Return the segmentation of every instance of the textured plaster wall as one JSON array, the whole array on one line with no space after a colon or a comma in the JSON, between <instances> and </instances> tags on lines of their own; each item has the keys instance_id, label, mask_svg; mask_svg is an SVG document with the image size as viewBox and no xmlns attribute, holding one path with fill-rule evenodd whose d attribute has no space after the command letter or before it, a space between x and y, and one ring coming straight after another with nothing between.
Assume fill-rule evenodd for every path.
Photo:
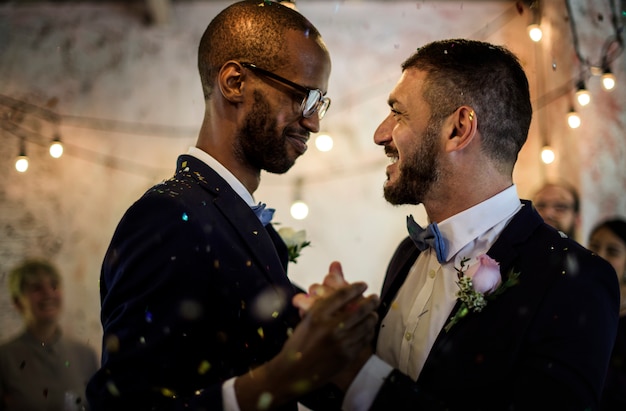
<instances>
[{"instance_id":1,"label":"textured plaster wall","mask_svg":"<svg viewBox=\"0 0 626 411\"><path fill-rule=\"evenodd\" d=\"M11 307L5 285L8 269L25 256L44 256L55 262L64 273L66 301L64 328L100 349L98 278L100 265L115 226L128 206L150 186L172 174L177 155L194 144L204 108L196 68L196 45L208 21L228 3L174 3L169 25L146 26L140 8L114 4L21 6L13 3L0 6L0 222L0 341L18 331L21 321ZM304 250L298 264L290 266L290 276L303 287L321 279L331 260L342 260L347 279L368 281L371 291L378 293L389 257L405 233L405 214L413 213L420 222L427 220L421 207L391 207L381 197L386 161L382 149L372 143L373 132L388 110L385 99L400 75L400 63L418 46L439 38L468 37L506 45L519 55L529 77L534 101L566 83L577 73L565 7L559 2L546 2L544 24L548 24L547 41L538 46L529 41L524 28L529 20L528 11L514 2L405 2L305 1L297 6L323 33L334 61L328 94L334 99L322 129L335 137L335 149L328 153L317 152L313 145L286 176L265 175L255 198L277 208L275 221L306 231L313 245ZM585 230L600 216L615 213L626 214L626 181L624 123L625 87L609 95L600 91L597 79L588 83L595 101L583 111L583 126L574 132L563 125L571 93L560 96L541 108L544 126L535 118L514 174L520 195L527 197L544 178L564 177L582 189ZM586 51L595 52L606 36L606 25L586 16L579 22ZM293 221L288 212L297 178L303 178L302 195L311 208L308 219ZM547 168L539 163L540 131L549 134L560 153L559 161ZM19 148L23 136L32 165L26 174L16 173L13 164ZM61 159L51 159L46 146L56 131L61 135L67 151ZM622 85L626 84L623 55L612 67ZM597 16L597 12L579 0L576 12ZM15 106L16 99L45 110L22 105Z\"/></svg>"}]
</instances>

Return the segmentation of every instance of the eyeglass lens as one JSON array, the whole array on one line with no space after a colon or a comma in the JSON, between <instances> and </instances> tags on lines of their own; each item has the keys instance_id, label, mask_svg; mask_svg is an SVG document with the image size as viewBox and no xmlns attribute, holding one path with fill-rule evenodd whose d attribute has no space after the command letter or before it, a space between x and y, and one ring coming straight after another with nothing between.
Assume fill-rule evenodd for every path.
<instances>
[{"instance_id":1,"label":"eyeglass lens","mask_svg":"<svg viewBox=\"0 0 626 411\"><path fill-rule=\"evenodd\" d=\"M317 90L310 90L307 97L303 103L303 116L307 118L311 117L317 110L320 121L323 118L330 104L330 99L326 97L323 97L320 91L316 89Z\"/></svg>"}]
</instances>

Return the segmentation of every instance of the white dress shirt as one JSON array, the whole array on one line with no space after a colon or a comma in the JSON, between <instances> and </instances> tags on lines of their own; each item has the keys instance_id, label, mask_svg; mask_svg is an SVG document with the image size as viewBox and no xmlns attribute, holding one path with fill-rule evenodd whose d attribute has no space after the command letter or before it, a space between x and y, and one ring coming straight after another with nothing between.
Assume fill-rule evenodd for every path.
<instances>
[{"instance_id":1,"label":"white dress shirt","mask_svg":"<svg viewBox=\"0 0 626 411\"><path fill-rule=\"evenodd\" d=\"M398 292L381 324L376 353L365 365L349 388L344 399L343 409L347 411L367 410L371 405L386 376L395 368L417 380L436 338L444 326L457 300L456 294L458 290L456 269L463 258L468 258L467 266L474 264L477 257L487 252L495 242L504 228L522 206L516 191L516 185L512 186L475 206L438 223L438 227L447 244L447 253L443 264L438 263L434 250L430 248L421 253L410 270L406 279Z\"/></svg>"}]
</instances>

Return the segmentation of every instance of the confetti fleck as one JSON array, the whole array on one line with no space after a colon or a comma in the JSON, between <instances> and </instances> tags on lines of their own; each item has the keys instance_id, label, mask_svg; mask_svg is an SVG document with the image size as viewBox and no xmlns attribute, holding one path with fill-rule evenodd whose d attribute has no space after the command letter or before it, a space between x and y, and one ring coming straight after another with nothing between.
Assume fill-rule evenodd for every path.
<instances>
[{"instance_id":1,"label":"confetti fleck","mask_svg":"<svg viewBox=\"0 0 626 411\"><path fill-rule=\"evenodd\" d=\"M65 367L68 368L69 368L70 364L70 361L68 360L67 359L64 363Z\"/></svg>"},{"instance_id":2,"label":"confetti fleck","mask_svg":"<svg viewBox=\"0 0 626 411\"><path fill-rule=\"evenodd\" d=\"M211 366L211 365L208 361L204 360L203 360L198 367L198 374L203 375L207 373L210 370Z\"/></svg>"},{"instance_id":3,"label":"confetti fleck","mask_svg":"<svg viewBox=\"0 0 626 411\"><path fill-rule=\"evenodd\" d=\"M249 260L246 261L246 266L249 267L252 265L251 261Z\"/></svg>"},{"instance_id":4,"label":"confetti fleck","mask_svg":"<svg viewBox=\"0 0 626 411\"><path fill-rule=\"evenodd\" d=\"M179 309L179 313L182 318L186 320L195 320L201 317L203 312L201 304L196 301L192 300L183 300L180 305Z\"/></svg>"},{"instance_id":5,"label":"confetti fleck","mask_svg":"<svg viewBox=\"0 0 626 411\"><path fill-rule=\"evenodd\" d=\"M269 320L274 317L274 312L281 313L288 304L286 294L282 290L269 287L260 292L250 308L254 316L261 320Z\"/></svg>"},{"instance_id":6,"label":"confetti fleck","mask_svg":"<svg viewBox=\"0 0 626 411\"><path fill-rule=\"evenodd\" d=\"M189 218L187 213L183 212L182 216L182 220L184 221L188 221Z\"/></svg>"},{"instance_id":7,"label":"confetti fleck","mask_svg":"<svg viewBox=\"0 0 626 411\"><path fill-rule=\"evenodd\" d=\"M152 323L153 317L151 312L147 310L146 310L145 314L145 318L146 322L151 323Z\"/></svg>"},{"instance_id":8,"label":"confetti fleck","mask_svg":"<svg viewBox=\"0 0 626 411\"><path fill-rule=\"evenodd\" d=\"M164 387L165 388L161 388L161 394L166 397L171 398L175 398L176 396L175 392L169 389Z\"/></svg>"},{"instance_id":9,"label":"confetti fleck","mask_svg":"<svg viewBox=\"0 0 626 411\"><path fill-rule=\"evenodd\" d=\"M311 382L307 380L301 380L293 383L293 390L296 392L304 393L310 390L311 386ZM314 375L313 377L314 381L316 379Z\"/></svg>"},{"instance_id":10,"label":"confetti fleck","mask_svg":"<svg viewBox=\"0 0 626 411\"><path fill-rule=\"evenodd\" d=\"M264 331L262 327L259 327L257 330L257 332L262 339L264 338Z\"/></svg>"},{"instance_id":11,"label":"confetti fleck","mask_svg":"<svg viewBox=\"0 0 626 411\"><path fill-rule=\"evenodd\" d=\"M268 409L273 401L273 397L271 393L265 392L259 397L259 398L257 406L258 409L263 410Z\"/></svg>"}]
</instances>

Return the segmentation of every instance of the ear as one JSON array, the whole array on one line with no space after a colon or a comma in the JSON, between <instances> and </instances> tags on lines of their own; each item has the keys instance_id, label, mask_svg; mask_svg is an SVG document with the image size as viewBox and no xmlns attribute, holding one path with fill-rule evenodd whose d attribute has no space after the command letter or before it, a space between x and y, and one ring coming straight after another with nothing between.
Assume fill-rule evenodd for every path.
<instances>
[{"instance_id":1,"label":"ear","mask_svg":"<svg viewBox=\"0 0 626 411\"><path fill-rule=\"evenodd\" d=\"M453 130L446 143L446 151L450 152L464 149L466 147L472 142L477 132L477 123L478 119L476 113L472 107L466 106L461 106L455 111L451 117L452 125Z\"/></svg>"},{"instance_id":2,"label":"ear","mask_svg":"<svg viewBox=\"0 0 626 411\"><path fill-rule=\"evenodd\" d=\"M244 81L247 74L243 66L236 61L231 60L225 63L220 70L217 77L217 85L223 97L228 101L234 103L239 103L243 102L243 91L245 83Z\"/></svg>"}]
</instances>

